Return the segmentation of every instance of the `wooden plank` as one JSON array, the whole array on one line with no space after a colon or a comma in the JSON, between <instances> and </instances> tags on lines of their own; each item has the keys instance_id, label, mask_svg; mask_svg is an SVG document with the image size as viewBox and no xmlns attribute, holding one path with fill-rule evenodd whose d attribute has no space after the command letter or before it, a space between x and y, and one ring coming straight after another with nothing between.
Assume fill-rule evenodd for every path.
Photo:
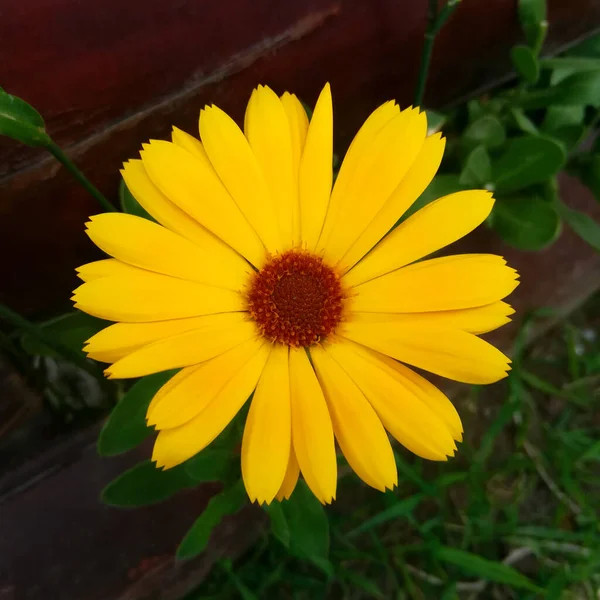
<instances>
[{"instance_id":1,"label":"wooden plank","mask_svg":"<svg viewBox=\"0 0 600 600\"><path fill-rule=\"evenodd\" d=\"M134 509L118 509L101 504L99 496L104 486L123 471L149 454L148 444L123 457L108 459L98 457L94 446L98 430L97 426L71 436L40 457L0 479L0 600L52 600L56 599L115 600L177 600L204 578L216 560L224 556L235 557L256 539L264 524L264 516L257 507L249 507L233 517L229 517L214 531L208 551L195 559L177 563L173 556L179 542L220 485L212 484L185 491L159 505Z\"/></svg>"}]
</instances>

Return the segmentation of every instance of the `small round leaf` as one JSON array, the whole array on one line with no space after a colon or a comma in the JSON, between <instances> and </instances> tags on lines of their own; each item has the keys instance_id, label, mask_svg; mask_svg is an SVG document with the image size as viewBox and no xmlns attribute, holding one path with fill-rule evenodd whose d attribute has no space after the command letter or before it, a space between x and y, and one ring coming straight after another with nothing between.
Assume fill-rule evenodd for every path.
<instances>
[{"instance_id":1,"label":"small round leaf","mask_svg":"<svg viewBox=\"0 0 600 600\"><path fill-rule=\"evenodd\" d=\"M556 240L561 230L561 222L551 203L547 202L536 196L519 196L497 201L491 219L492 227L505 242L521 250L536 251L546 247Z\"/></svg>"}]
</instances>

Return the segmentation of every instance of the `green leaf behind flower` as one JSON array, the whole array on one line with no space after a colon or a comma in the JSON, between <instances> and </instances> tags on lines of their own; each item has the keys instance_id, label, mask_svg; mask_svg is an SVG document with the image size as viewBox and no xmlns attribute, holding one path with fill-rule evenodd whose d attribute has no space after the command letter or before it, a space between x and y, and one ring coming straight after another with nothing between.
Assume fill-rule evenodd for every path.
<instances>
[{"instance_id":1,"label":"green leaf behind flower","mask_svg":"<svg viewBox=\"0 0 600 600\"><path fill-rule=\"evenodd\" d=\"M519 196L500 200L496 203L492 217L492 227L504 241L518 249L532 251L540 250L548 246L557 239L561 230L561 221L551 203L537 196Z\"/></svg>"},{"instance_id":2,"label":"green leaf behind flower","mask_svg":"<svg viewBox=\"0 0 600 600\"><path fill-rule=\"evenodd\" d=\"M496 116L489 114L485 114L471 123L466 129L463 136L466 141L475 144L482 144L490 148L496 148L502 145L505 141L506 135L504 126Z\"/></svg>"},{"instance_id":3,"label":"green leaf behind flower","mask_svg":"<svg viewBox=\"0 0 600 600\"><path fill-rule=\"evenodd\" d=\"M62 345L83 354L83 347L85 342L96 333L111 323L86 314L79 311L73 311L38 324L39 328L43 329L46 334L54 339ZM21 346L28 354L60 358L60 354L37 338L25 332L21 337Z\"/></svg>"},{"instance_id":4,"label":"green leaf behind flower","mask_svg":"<svg viewBox=\"0 0 600 600\"><path fill-rule=\"evenodd\" d=\"M485 146L479 145L471 151L467 158L459 179L460 185L478 187L487 184L491 179L491 161Z\"/></svg>"},{"instance_id":5,"label":"green leaf behind flower","mask_svg":"<svg viewBox=\"0 0 600 600\"><path fill-rule=\"evenodd\" d=\"M120 180L119 187L119 200L122 211L125 213L141 217L149 220L154 221L153 217L141 206L129 190L123 179Z\"/></svg>"},{"instance_id":6,"label":"green leaf behind flower","mask_svg":"<svg viewBox=\"0 0 600 600\"><path fill-rule=\"evenodd\" d=\"M213 530L222 520L226 516L236 513L246 504L247 498L243 483L240 479L236 484L225 489L211 499L203 512L196 520L180 544L177 550L177 558L182 559L190 558L199 554L205 550Z\"/></svg>"},{"instance_id":7,"label":"green leaf behind flower","mask_svg":"<svg viewBox=\"0 0 600 600\"><path fill-rule=\"evenodd\" d=\"M323 506L309 489L305 482L300 479L290 499L279 504L274 504L265 508L271 519L272 532L289 550L291 554L299 558L311 561L326 572L332 570L329 561L329 521Z\"/></svg>"},{"instance_id":8,"label":"green leaf behind flower","mask_svg":"<svg viewBox=\"0 0 600 600\"><path fill-rule=\"evenodd\" d=\"M560 215L576 234L580 237L596 250L600 252L600 224L595 221L585 213L572 209L561 202L557 200L556 207Z\"/></svg>"},{"instance_id":9,"label":"green leaf behind flower","mask_svg":"<svg viewBox=\"0 0 600 600\"><path fill-rule=\"evenodd\" d=\"M181 490L196 484L188 475L184 465L180 465L171 469L163 470L156 467L154 463L148 460L140 463L123 473L109 484L102 492L102 500L107 504L120 507L135 507L155 504L165 500Z\"/></svg>"},{"instance_id":10,"label":"green leaf behind flower","mask_svg":"<svg viewBox=\"0 0 600 600\"><path fill-rule=\"evenodd\" d=\"M210 448L206 448L186 462L186 468L189 476L194 480L198 482L209 482L216 481L227 482L233 475L237 474L237 465L239 462L239 456L227 449Z\"/></svg>"},{"instance_id":11,"label":"green leaf behind flower","mask_svg":"<svg viewBox=\"0 0 600 600\"><path fill-rule=\"evenodd\" d=\"M151 400L161 387L177 372L172 370L147 376L135 383L117 404L106 422L99 436L97 447L98 453L102 456L113 456L127 451L137 446L152 433L154 429L146 425L146 413Z\"/></svg>"},{"instance_id":12,"label":"green leaf behind flower","mask_svg":"<svg viewBox=\"0 0 600 600\"><path fill-rule=\"evenodd\" d=\"M542 182L556 175L566 162L566 154L562 145L553 140L539 136L530 136L521 136L510 140L506 145L502 155L493 164L493 179L496 191L506 193L516 191L537 183Z\"/></svg>"}]
</instances>

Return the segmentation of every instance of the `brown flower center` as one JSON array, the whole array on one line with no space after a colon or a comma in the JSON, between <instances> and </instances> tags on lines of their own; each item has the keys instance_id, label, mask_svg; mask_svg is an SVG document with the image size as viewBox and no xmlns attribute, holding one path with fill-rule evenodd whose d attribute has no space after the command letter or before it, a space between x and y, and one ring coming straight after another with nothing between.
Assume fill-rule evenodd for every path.
<instances>
[{"instance_id":1,"label":"brown flower center","mask_svg":"<svg viewBox=\"0 0 600 600\"><path fill-rule=\"evenodd\" d=\"M279 342L294 346L308 346L331 334L341 320L344 294L338 275L317 256L298 250L290 250L280 255L270 258L260 271L254 274L247 297L249 311L264 336L273 342Z\"/></svg>"}]
</instances>

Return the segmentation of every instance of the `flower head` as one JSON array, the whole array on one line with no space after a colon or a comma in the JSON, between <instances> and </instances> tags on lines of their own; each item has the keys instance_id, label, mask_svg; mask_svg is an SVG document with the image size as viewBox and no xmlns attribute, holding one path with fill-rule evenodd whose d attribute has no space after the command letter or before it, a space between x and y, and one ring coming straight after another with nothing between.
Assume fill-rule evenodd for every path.
<instances>
[{"instance_id":1,"label":"flower head","mask_svg":"<svg viewBox=\"0 0 600 600\"><path fill-rule=\"evenodd\" d=\"M200 140L174 128L172 142L152 140L142 148L141 159L128 161L121 172L131 193L156 221L115 213L92 216L86 230L94 243L112 257L78 268L84 283L73 293L76 307L93 315L116 322L87 341L88 356L111 364L106 371L111 378L131 378L175 368L182 369L152 398L146 421L158 430L152 458L159 467L170 468L185 461L212 443L252 395L242 443L242 473L250 499L265 502L291 495L300 473L321 502L331 502L336 492L336 441L351 467L368 484L382 491L397 484L396 468L388 433L414 453L430 460L447 460L463 437L460 419L449 398L406 364L458 381L482 384L505 378L510 360L478 336L508 322L513 309L501 300L517 286L517 274L501 257L482 253L429 258L435 252L469 233L487 217L493 206L492 194L483 190L459 192L434 201L395 227L396 222L430 183L441 161L445 141L439 133L428 137L425 113L411 108L401 111L393 101L380 106L367 120L354 138L333 185L333 112L329 85L320 94L310 123L299 99L287 93L280 97L267 87L255 89L248 104L243 132L224 112L213 106L200 112Z\"/></svg>"}]
</instances>

